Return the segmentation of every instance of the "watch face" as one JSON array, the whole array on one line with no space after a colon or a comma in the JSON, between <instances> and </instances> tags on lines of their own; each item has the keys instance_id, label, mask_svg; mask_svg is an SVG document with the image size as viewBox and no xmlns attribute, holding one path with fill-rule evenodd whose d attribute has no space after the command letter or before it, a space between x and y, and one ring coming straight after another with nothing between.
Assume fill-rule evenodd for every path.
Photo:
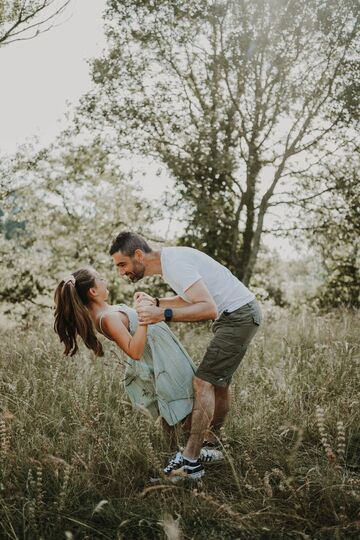
<instances>
[{"instance_id":1,"label":"watch face","mask_svg":"<svg viewBox=\"0 0 360 540\"><path fill-rule=\"evenodd\" d=\"M166 321L170 321L173 315L173 313L172 309L168 308L164 310L164 314L165 318Z\"/></svg>"}]
</instances>

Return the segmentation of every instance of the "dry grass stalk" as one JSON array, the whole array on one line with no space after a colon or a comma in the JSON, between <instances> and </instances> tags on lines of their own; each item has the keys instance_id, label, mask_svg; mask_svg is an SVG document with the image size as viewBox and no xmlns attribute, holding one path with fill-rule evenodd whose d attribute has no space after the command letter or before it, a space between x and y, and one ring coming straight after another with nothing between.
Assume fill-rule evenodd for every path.
<instances>
[{"instance_id":1,"label":"dry grass stalk","mask_svg":"<svg viewBox=\"0 0 360 540\"><path fill-rule=\"evenodd\" d=\"M172 515L168 513L164 513L161 520L159 520L159 523L163 529L167 540L181 540L183 537L180 527L179 520L180 522L180 516L175 520Z\"/></svg>"},{"instance_id":2,"label":"dry grass stalk","mask_svg":"<svg viewBox=\"0 0 360 540\"><path fill-rule=\"evenodd\" d=\"M215 508L217 512L221 513L221 514L225 512L228 515L233 518L243 518L240 514L234 511L228 504L219 502L211 495L206 494L204 491L199 492L196 488L192 491L194 496L202 499Z\"/></svg>"},{"instance_id":3,"label":"dry grass stalk","mask_svg":"<svg viewBox=\"0 0 360 540\"><path fill-rule=\"evenodd\" d=\"M140 417L139 428L139 433L142 444L146 454L152 465L156 467L160 471L162 471L163 467L155 451L148 432L148 427Z\"/></svg>"},{"instance_id":4,"label":"dry grass stalk","mask_svg":"<svg viewBox=\"0 0 360 540\"><path fill-rule=\"evenodd\" d=\"M0 454L1 458L5 458L9 450L10 446L10 434L6 427L6 423L2 418L0 421Z\"/></svg>"},{"instance_id":5,"label":"dry grass stalk","mask_svg":"<svg viewBox=\"0 0 360 540\"><path fill-rule=\"evenodd\" d=\"M273 496L273 492L272 488L270 484L270 480L271 474L270 472L266 471L264 477L264 486L266 495L270 498Z\"/></svg>"},{"instance_id":6,"label":"dry grass stalk","mask_svg":"<svg viewBox=\"0 0 360 540\"><path fill-rule=\"evenodd\" d=\"M71 466L67 465L64 468L64 476L62 486L59 495L58 504L58 508L61 513L65 508L65 505L68 488L70 478L71 470Z\"/></svg>"},{"instance_id":7,"label":"dry grass stalk","mask_svg":"<svg viewBox=\"0 0 360 540\"><path fill-rule=\"evenodd\" d=\"M57 382L60 368L60 366L61 365L57 364L53 372L52 379L52 390L55 394Z\"/></svg>"},{"instance_id":8,"label":"dry grass stalk","mask_svg":"<svg viewBox=\"0 0 360 540\"><path fill-rule=\"evenodd\" d=\"M328 441L328 434L325 428L325 414L323 409L319 405L316 408L316 420L321 439L321 442L325 451L329 463L334 464L336 461L336 457L334 452Z\"/></svg>"},{"instance_id":9,"label":"dry grass stalk","mask_svg":"<svg viewBox=\"0 0 360 540\"><path fill-rule=\"evenodd\" d=\"M339 459L339 460L343 462L345 458L345 450L346 444L344 423L342 421L338 421L337 424L337 455Z\"/></svg>"},{"instance_id":10,"label":"dry grass stalk","mask_svg":"<svg viewBox=\"0 0 360 540\"><path fill-rule=\"evenodd\" d=\"M43 504L43 472L42 467L43 466L39 465L36 470L36 501L38 506L42 506Z\"/></svg>"},{"instance_id":11,"label":"dry grass stalk","mask_svg":"<svg viewBox=\"0 0 360 540\"><path fill-rule=\"evenodd\" d=\"M246 463L250 472L259 486L263 484L262 480L259 473L254 465L252 460L250 456L246 450L243 450L243 456Z\"/></svg>"},{"instance_id":12,"label":"dry grass stalk","mask_svg":"<svg viewBox=\"0 0 360 540\"><path fill-rule=\"evenodd\" d=\"M35 495L36 493L36 482L33 475L31 469L29 469L27 479L27 485L29 493L29 500L27 506L27 513L30 525L33 530L37 531L37 527L36 516L37 508Z\"/></svg>"}]
</instances>

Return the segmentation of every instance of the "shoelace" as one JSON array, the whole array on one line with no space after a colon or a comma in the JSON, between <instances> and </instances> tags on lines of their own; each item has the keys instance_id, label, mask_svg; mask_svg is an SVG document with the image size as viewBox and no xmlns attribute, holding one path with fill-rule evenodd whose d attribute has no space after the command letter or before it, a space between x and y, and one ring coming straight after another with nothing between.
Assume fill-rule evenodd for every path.
<instances>
[{"instance_id":1,"label":"shoelace","mask_svg":"<svg viewBox=\"0 0 360 540\"><path fill-rule=\"evenodd\" d=\"M174 458L169 461L168 465L164 468L164 472L171 472L171 471L174 467L174 466L179 464L182 463L183 459L182 455L179 453L177 453Z\"/></svg>"}]
</instances>

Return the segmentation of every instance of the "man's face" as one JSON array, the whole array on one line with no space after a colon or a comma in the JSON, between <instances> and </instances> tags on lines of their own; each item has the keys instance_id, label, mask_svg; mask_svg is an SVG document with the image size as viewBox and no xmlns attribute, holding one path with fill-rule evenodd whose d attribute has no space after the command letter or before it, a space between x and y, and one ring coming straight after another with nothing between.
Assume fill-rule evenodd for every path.
<instances>
[{"instance_id":1,"label":"man's face","mask_svg":"<svg viewBox=\"0 0 360 540\"><path fill-rule=\"evenodd\" d=\"M131 257L128 256L119 251L113 254L112 257L120 275L123 276L127 276L132 282L136 282L144 277L145 271L145 266L142 261L143 259L143 254L141 250L136 250L134 255Z\"/></svg>"}]
</instances>

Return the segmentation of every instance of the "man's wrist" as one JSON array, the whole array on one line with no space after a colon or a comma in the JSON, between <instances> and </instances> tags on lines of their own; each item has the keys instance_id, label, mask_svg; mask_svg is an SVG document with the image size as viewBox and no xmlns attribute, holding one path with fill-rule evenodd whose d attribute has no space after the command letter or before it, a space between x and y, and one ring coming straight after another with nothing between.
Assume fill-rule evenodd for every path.
<instances>
[{"instance_id":1,"label":"man's wrist","mask_svg":"<svg viewBox=\"0 0 360 540\"><path fill-rule=\"evenodd\" d=\"M160 307L158 308L157 309L159 315L158 316L158 321L156 322L164 322L165 320L164 309Z\"/></svg>"}]
</instances>

